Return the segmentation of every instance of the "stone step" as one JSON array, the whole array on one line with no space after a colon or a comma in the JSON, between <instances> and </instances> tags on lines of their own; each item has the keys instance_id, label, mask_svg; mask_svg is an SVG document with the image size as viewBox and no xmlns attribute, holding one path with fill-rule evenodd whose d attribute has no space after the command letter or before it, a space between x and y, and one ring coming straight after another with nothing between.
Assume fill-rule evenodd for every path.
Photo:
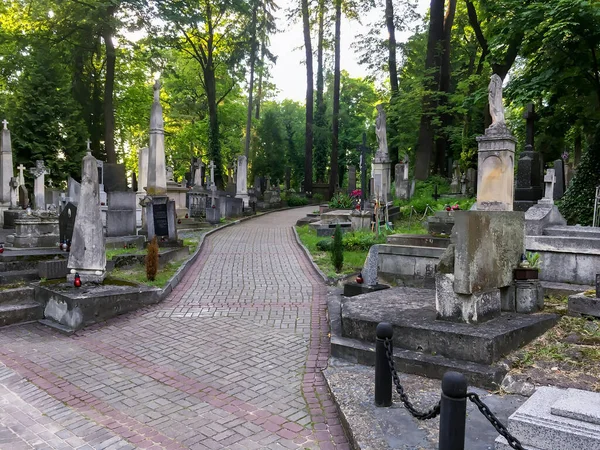
<instances>
[{"instance_id":1,"label":"stone step","mask_svg":"<svg viewBox=\"0 0 600 450\"><path fill-rule=\"evenodd\" d=\"M595 422L598 416L597 406L600 394L596 393L571 389L566 390L552 387L540 387L515 413L510 416L508 423L508 429L510 433L529 449L554 450L563 450L600 449L600 424ZM581 417L581 412L585 415L597 416L592 419Z\"/></svg>"},{"instance_id":2,"label":"stone step","mask_svg":"<svg viewBox=\"0 0 600 450\"><path fill-rule=\"evenodd\" d=\"M35 321L42 319L44 316L44 307L38 303L29 301L31 302L27 302L16 304L0 304L0 327L20 323Z\"/></svg>"},{"instance_id":3,"label":"stone step","mask_svg":"<svg viewBox=\"0 0 600 450\"><path fill-rule=\"evenodd\" d=\"M550 236L575 237L580 237L587 238L600 239L600 228L596 227L568 226L555 226L551 227L544 228L543 234Z\"/></svg>"},{"instance_id":4,"label":"stone step","mask_svg":"<svg viewBox=\"0 0 600 450\"><path fill-rule=\"evenodd\" d=\"M31 270L36 269L38 265L38 261L30 261L24 260L26 261L12 261L0 262L0 274L11 271L16 271Z\"/></svg>"},{"instance_id":5,"label":"stone step","mask_svg":"<svg viewBox=\"0 0 600 450\"><path fill-rule=\"evenodd\" d=\"M544 235L542 236L526 236L526 246L527 250L538 252L550 251L560 253L570 253L587 254L600 255L600 238L576 236L566 236Z\"/></svg>"},{"instance_id":6,"label":"stone step","mask_svg":"<svg viewBox=\"0 0 600 450\"><path fill-rule=\"evenodd\" d=\"M0 272L0 285L16 283L26 281L31 281L36 280L39 278L37 269L29 269L31 270L26 270L10 271Z\"/></svg>"},{"instance_id":7,"label":"stone step","mask_svg":"<svg viewBox=\"0 0 600 450\"><path fill-rule=\"evenodd\" d=\"M35 292L33 287L28 287L24 286L24 287L15 288L11 289L4 289L0 290L0 305L6 305L10 304L13 305L33 302L35 298Z\"/></svg>"}]
</instances>

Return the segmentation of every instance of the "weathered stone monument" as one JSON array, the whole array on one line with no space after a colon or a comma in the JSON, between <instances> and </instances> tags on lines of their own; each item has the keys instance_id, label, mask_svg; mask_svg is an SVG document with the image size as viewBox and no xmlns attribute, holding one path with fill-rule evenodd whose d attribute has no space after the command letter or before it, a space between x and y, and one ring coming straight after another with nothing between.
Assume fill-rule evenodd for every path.
<instances>
[{"instance_id":1,"label":"weathered stone monument","mask_svg":"<svg viewBox=\"0 0 600 450\"><path fill-rule=\"evenodd\" d=\"M34 178L34 206L36 210L46 210L45 201L45 175L50 174L50 170L45 167L43 160L37 160L35 168L30 168L29 171L33 174Z\"/></svg>"},{"instance_id":2,"label":"weathered stone monument","mask_svg":"<svg viewBox=\"0 0 600 450\"><path fill-rule=\"evenodd\" d=\"M108 192L108 204L106 228L106 237L132 236L136 235L136 193L131 191Z\"/></svg>"},{"instance_id":3,"label":"weathered stone monument","mask_svg":"<svg viewBox=\"0 0 600 450\"><path fill-rule=\"evenodd\" d=\"M144 227L145 223L145 214L141 205L140 202L146 195L145 187L147 187L148 167L149 151L148 147L144 147L138 151L138 172L136 200L136 226L140 227Z\"/></svg>"},{"instance_id":4,"label":"weathered stone monument","mask_svg":"<svg viewBox=\"0 0 600 450\"><path fill-rule=\"evenodd\" d=\"M236 194L236 198L242 199L246 208L249 206L249 198L247 186L247 169L248 161L246 155L239 155L237 162L237 173Z\"/></svg>"},{"instance_id":5,"label":"weathered stone monument","mask_svg":"<svg viewBox=\"0 0 600 450\"><path fill-rule=\"evenodd\" d=\"M401 199L406 200L410 198L410 190L409 170L408 161L406 161L395 165L395 195L397 199Z\"/></svg>"},{"instance_id":6,"label":"weathered stone monument","mask_svg":"<svg viewBox=\"0 0 600 450\"><path fill-rule=\"evenodd\" d=\"M351 165L348 169L348 194L351 194L356 188L357 181L356 178L356 167Z\"/></svg>"},{"instance_id":7,"label":"weathered stone monument","mask_svg":"<svg viewBox=\"0 0 600 450\"><path fill-rule=\"evenodd\" d=\"M101 283L106 275L106 265L105 242L101 217L97 163L96 159L88 152L82 162L82 176L80 200L75 220L72 241L67 268L70 272L67 276L67 281L72 282L76 273L80 276L82 282L90 282Z\"/></svg>"},{"instance_id":8,"label":"weathered stone monument","mask_svg":"<svg viewBox=\"0 0 600 450\"><path fill-rule=\"evenodd\" d=\"M514 158L516 139L512 136L505 123L502 101L502 79L494 73L491 78L489 89L489 97L490 111L492 118L492 125L485 131L485 135L477 138L479 146L478 157L478 177L477 210L482 211L513 211L514 187Z\"/></svg>"},{"instance_id":9,"label":"weathered stone monument","mask_svg":"<svg viewBox=\"0 0 600 450\"><path fill-rule=\"evenodd\" d=\"M497 75L493 75L489 89L489 100L493 123L486 131L485 136L479 138L479 185L477 211L456 211L454 215L455 223L452 234L452 242L441 259L436 276L436 307L438 319L473 323L478 323L500 316L504 296L511 295L510 287L513 283L513 273L524 250L524 212L513 212L513 161L515 140L506 127L502 102L502 81Z\"/></svg>"},{"instance_id":10,"label":"weathered stone monument","mask_svg":"<svg viewBox=\"0 0 600 450\"><path fill-rule=\"evenodd\" d=\"M543 166L540 153L535 151L534 142L535 131L534 127L536 118L535 109L533 104L528 104L524 116L526 120L526 143L524 151L520 155L517 170L516 180L514 209L518 211L525 211L541 199L543 192L541 184L543 173Z\"/></svg>"},{"instance_id":11,"label":"weathered stone monument","mask_svg":"<svg viewBox=\"0 0 600 450\"><path fill-rule=\"evenodd\" d=\"M75 220L77 215L77 207L73 203L69 202L65 205L59 216L59 237L61 243L66 242L72 242L74 228L75 224Z\"/></svg>"},{"instance_id":12,"label":"weathered stone monument","mask_svg":"<svg viewBox=\"0 0 600 450\"><path fill-rule=\"evenodd\" d=\"M388 201L390 196L391 189L391 162L388 151L387 138L386 113L381 103L377 107L378 113L376 121L376 134L378 142L378 148L372 163L372 177L374 181L374 192L372 192L373 198L382 201Z\"/></svg>"},{"instance_id":13,"label":"weathered stone monument","mask_svg":"<svg viewBox=\"0 0 600 450\"><path fill-rule=\"evenodd\" d=\"M559 159L554 161L554 170L556 178L556 182L554 186L554 192L553 196L554 200L560 200L563 196L566 190L566 186L565 167L563 159Z\"/></svg>"},{"instance_id":14,"label":"weathered stone monument","mask_svg":"<svg viewBox=\"0 0 600 450\"><path fill-rule=\"evenodd\" d=\"M7 127L8 122L5 120L2 121L3 126L0 143L0 205L4 205L7 206L10 202L11 190L9 184L14 175L13 162L10 132Z\"/></svg>"},{"instance_id":15,"label":"weathered stone monument","mask_svg":"<svg viewBox=\"0 0 600 450\"><path fill-rule=\"evenodd\" d=\"M528 209L525 215L526 225L526 235L531 236L539 236L543 234L543 229L552 226L565 226L567 223L554 203L554 197L556 178L554 169L548 169L544 177L545 194L543 198L539 200L537 204Z\"/></svg>"},{"instance_id":16,"label":"weathered stone monument","mask_svg":"<svg viewBox=\"0 0 600 450\"><path fill-rule=\"evenodd\" d=\"M150 142L148 160L148 168L146 184L146 190L149 196L161 196L167 194L166 164L164 142L164 123L160 98L161 83L158 79L154 86L154 99L151 111L150 128Z\"/></svg>"}]
</instances>

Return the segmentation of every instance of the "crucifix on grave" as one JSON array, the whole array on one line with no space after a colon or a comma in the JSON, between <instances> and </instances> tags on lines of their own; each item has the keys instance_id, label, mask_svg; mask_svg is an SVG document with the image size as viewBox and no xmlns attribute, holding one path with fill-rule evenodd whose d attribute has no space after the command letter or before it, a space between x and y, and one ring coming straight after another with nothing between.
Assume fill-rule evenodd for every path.
<instances>
[{"instance_id":1,"label":"crucifix on grave","mask_svg":"<svg viewBox=\"0 0 600 450\"><path fill-rule=\"evenodd\" d=\"M210 187L212 191L212 186L215 185L215 171L216 165L213 163L215 162L211 160L209 166L211 179L210 182Z\"/></svg>"},{"instance_id":2,"label":"crucifix on grave","mask_svg":"<svg viewBox=\"0 0 600 450\"><path fill-rule=\"evenodd\" d=\"M554 203L553 197L554 193L554 186L556 182L555 169L548 169L544 177L545 193L544 198L540 199L540 203L550 204Z\"/></svg>"},{"instance_id":3,"label":"crucifix on grave","mask_svg":"<svg viewBox=\"0 0 600 450\"><path fill-rule=\"evenodd\" d=\"M33 174L34 178L34 206L36 210L45 210L45 175L50 174L50 170L45 166L43 160L37 160L35 168L30 168L29 171Z\"/></svg>"},{"instance_id":4,"label":"crucifix on grave","mask_svg":"<svg viewBox=\"0 0 600 450\"><path fill-rule=\"evenodd\" d=\"M19 172L18 181L20 186L25 184L24 176L24 172L26 168L23 164L20 164L17 168Z\"/></svg>"},{"instance_id":5,"label":"crucifix on grave","mask_svg":"<svg viewBox=\"0 0 600 450\"><path fill-rule=\"evenodd\" d=\"M360 160L361 182L361 193L360 208L362 212L365 208L365 205L367 196L366 191L367 191L366 187L367 173L366 156L369 149L366 144L366 133L363 133L362 140L362 144L357 147L360 152Z\"/></svg>"},{"instance_id":6,"label":"crucifix on grave","mask_svg":"<svg viewBox=\"0 0 600 450\"><path fill-rule=\"evenodd\" d=\"M211 160L211 166L212 164L211 171L212 175L212 180L210 188L211 192L211 207L207 208L205 212L207 222L212 224L216 224L220 223L221 214L220 213L220 209L216 203L216 194L217 190L216 183L214 183L214 165Z\"/></svg>"},{"instance_id":7,"label":"crucifix on grave","mask_svg":"<svg viewBox=\"0 0 600 450\"><path fill-rule=\"evenodd\" d=\"M5 119L2 121L3 127L3 129L6 129L4 130L8 129L7 126L9 122Z\"/></svg>"}]
</instances>

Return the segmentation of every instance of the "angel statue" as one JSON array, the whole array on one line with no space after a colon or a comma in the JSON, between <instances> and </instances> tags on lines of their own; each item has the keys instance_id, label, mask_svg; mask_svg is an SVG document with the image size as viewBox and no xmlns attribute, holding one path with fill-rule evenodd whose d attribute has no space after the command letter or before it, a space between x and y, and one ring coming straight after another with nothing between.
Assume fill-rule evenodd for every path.
<instances>
[{"instance_id":1,"label":"angel statue","mask_svg":"<svg viewBox=\"0 0 600 450\"><path fill-rule=\"evenodd\" d=\"M493 74L488 88L490 113L491 114L492 122L491 128L505 125L505 120L503 103L502 92L502 79L497 74Z\"/></svg>"},{"instance_id":2,"label":"angel statue","mask_svg":"<svg viewBox=\"0 0 600 450\"><path fill-rule=\"evenodd\" d=\"M386 130L386 113L383 107L383 104L379 104L376 106L378 113L376 120L376 134L378 142L378 149L375 156L386 159L388 158L387 131Z\"/></svg>"}]
</instances>

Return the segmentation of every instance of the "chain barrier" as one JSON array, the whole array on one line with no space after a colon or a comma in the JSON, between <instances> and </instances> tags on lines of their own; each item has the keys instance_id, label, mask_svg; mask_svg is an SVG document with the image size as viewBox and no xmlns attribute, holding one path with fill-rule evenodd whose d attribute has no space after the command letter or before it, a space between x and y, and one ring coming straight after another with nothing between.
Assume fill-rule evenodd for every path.
<instances>
[{"instance_id":1,"label":"chain barrier","mask_svg":"<svg viewBox=\"0 0 600 450\"><path fill-rule=\"evenodd\" d=\"M396 370L392 352L390 339L385 339L384 344L388 363L394 384L402 402L405 407L410 413L414 417L419 420L426 420L436 418L440 413L441 401L428 411L423 412L417 411L408 398L401 383ZM476 405L485 418L489 421L499 434L507 440L509 446L516 450L525 450L518 439L512 436L508 430L492 412L489 408L479 397L476 393L471 392L467 394L467 398Z\"/></svg>"},{"instance_id":2,"label":"chain barrier","mask_svg":"<svg viewBox=\"0 0 600 450\"><path fill-rule=\"evenodd\" d=\"M404 406L410 413L414 417L419 420L426 420L436 418L440 413L440 401L431 409L425 412L421 412L416 409L409 400L399 379L395 366L391 349L391 339L385 339L384 344L386 351L386 355L389 366L396 389Z\"/></svg>"},{"instance_id":3,"label":"chain barrier","mask_svg":"<svg viewBox=\"0 0 600 450\"><path fill-rule=\"evenodd\" d=\"M519 440L512 436L507 429L491 411L483 401L479 397L476 393L467 393L467 398L477 406L479 410L483 415L492 425L500 435L504 437L507 441L510 447L516 450L525 450L521 444Z\"/></svg>"}]
</instances>

